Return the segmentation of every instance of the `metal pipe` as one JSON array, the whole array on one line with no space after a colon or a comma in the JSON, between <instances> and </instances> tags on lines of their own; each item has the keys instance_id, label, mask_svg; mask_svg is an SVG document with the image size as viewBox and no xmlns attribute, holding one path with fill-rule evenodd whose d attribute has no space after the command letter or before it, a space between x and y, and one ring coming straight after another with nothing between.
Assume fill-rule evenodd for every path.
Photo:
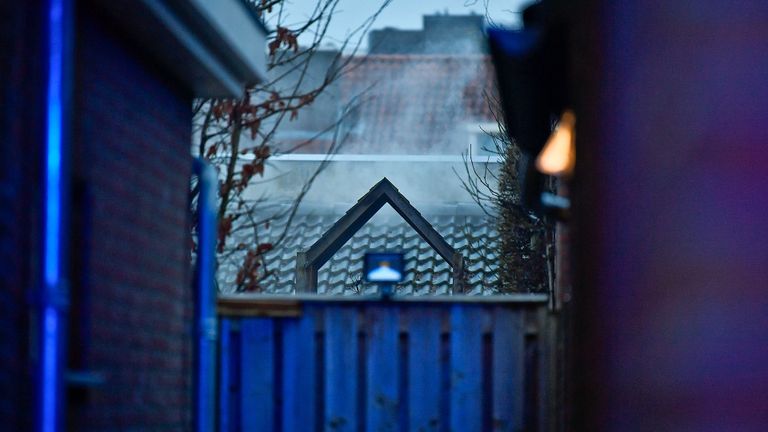
<instances>
[{"instance_id":1,"label":"metal pipe","mask_svg":"<svg viewBox=\"0 0 768 432\"><path fill-rule=\"evenodd\" d=\"M217 222L217 174L213 167L198 158L194 162L194 168L199 184L199 194L197 204L197 233L198 237L197 250L195 289L196 361L195 396L195 430L199 432L209 432L215 430L216 360L217 325L216 314L215 257Z\"/></svg>"}]
</instances>

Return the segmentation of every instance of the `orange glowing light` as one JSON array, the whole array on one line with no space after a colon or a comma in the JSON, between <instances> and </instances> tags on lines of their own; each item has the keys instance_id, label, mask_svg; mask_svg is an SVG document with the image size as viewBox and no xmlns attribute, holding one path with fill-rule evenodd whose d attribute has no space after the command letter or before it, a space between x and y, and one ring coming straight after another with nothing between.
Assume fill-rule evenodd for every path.
<instances>
[{"instance_id":1,"label":"orange glowing light","mask_svg":"<svg viewBox=\"0 0 768 432\"><path fill-rule=\"evenodd\" d=\"M536 160L536 166L539 171L545 174L549 175L565 177L570 177L573 172L575 164L575 114L571 111L567 110L562 115L555 129L550 136Z\"/></svg>"}]
</instances>

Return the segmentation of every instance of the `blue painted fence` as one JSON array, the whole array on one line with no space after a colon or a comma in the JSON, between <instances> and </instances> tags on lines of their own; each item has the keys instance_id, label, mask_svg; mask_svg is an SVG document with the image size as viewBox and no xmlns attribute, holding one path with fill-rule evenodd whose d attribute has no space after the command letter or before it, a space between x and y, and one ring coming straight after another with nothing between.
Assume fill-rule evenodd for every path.
<instances>
[{"instance_id":1,"label":"blue painted fence","mask_svg":"<svg viewBox=\"0 0 768 432\"><path fill-rule=\"evenodd\" d=\"M546 410L543 403L548 389L544 356L547 352L541 330L546 318L546 297L526 296L455 300L429 298L388 301L343 298L334 300L327 297L283 298L253 296L220 299L219 426L221 431L515 431L544 429Z\"/></svg>"}]
</instances>

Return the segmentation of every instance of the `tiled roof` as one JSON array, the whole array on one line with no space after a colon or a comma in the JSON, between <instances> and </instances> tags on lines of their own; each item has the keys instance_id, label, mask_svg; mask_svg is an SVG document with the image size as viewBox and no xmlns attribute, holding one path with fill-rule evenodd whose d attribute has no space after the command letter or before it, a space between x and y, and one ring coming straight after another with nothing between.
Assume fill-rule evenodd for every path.
<instances>
[{"instance_id":1,"label":"tiled roof","mask_svg":"<svg viewBox=\"0 0 768 432\"><path fill-rule=\"evenodd\" d=\"M488 55L373 55L355 61L351 70L340 78L341 95L334 103L344 103L360 96L358 109L350 118L351 131L341 151L345 153L394 154L459 154L466 150L466 125L494 121L485 96L493 90L493 73ZM329 107L327 102L311 106L299 115L312 116L312 110L340 110L341 106ZM328 142L325 136L299 152L320 152ZM287 133L280 138L287 143L296 140Z\"/></svg>"},{"instance_id":2,"label":"tiled roof","mask_svg":"<svg viewBox=\"0 0 768 432\"><path fill-rule=\"evenodd\" d=\"M318 293L350 295L375 292L375 287L361 282L363 254L369 251L401 251L405 253L406 263L406 278L396 289L397 294L422 295L446 294L450 292L452 282L450 266L407 224L386 206L381 212L359 230L318 272ZM445 207L436 211L422 211L423 215L444 238L448 243L462 253L465 258L469 294L489 294L495 291L497 260L495 249L497 244L496 233L492 222L485 216L473 211L468 213L461 210L467 206ZM296 217L283 243L267 254L267 267L275 273L262 282L264 292L279 293L293 293L294 287L296 256L299 251L306 251L344 212L315 214L309 212ZM223 265L220 269L220 285L224 291L230 286L236 272L233 267ZM263 242L274 241L285 226L280 223L273 223L263 234Z\"/></svg>"},{"instance_id":3,"label":"tiled roof","mask_svg":"<svg viewBox=\"0 0 768 432\"><path fill-rule=\"evenodd\" d=\"M451 56L439 55L373 55L362 60L341 80L343 99L347 99L367 90L357 116L358 123L348 150L362 153L395 150L400 153L453 153L450 148L456 139L456 128L469 121L491 121L492 117L483 94L493 88L493 74L488 56L478 55Z\"/></svg>"},{"instance_id":4,"label":"tiled roof","mask_svg":"<svg viewBox=\"0 0 768 432\"><path fill-rule=\"evenodd\" d=\"M306 108L299 116L312 116L312 112L338 111L340 104L362 93L364 99L352 117L351 130L340 153L461 155L467 148L467 125L494 121L484 95L493 89L493 72L488 55L373 55L356 60L353 69L339 79L339 99L320 101ZM398 293L420 295L449 293L452 285L450 266L393 211L391 217L379 214L361 228L318 272L318 293L349 294L372 291L374 287L361 285L363 253L374 250L402 250L406 258L406 279L398 288ZM450 245L463 254L465 262L466 285L470 294L492 293L496 284L496 233L492 222L468 205L435 209L416 207ZM296 256L299 251L305 251L351 207L327 203L314 211L306 211L296 217L285 238L275 249L267 254L267 269L274 273L261 283L265 292L289 293L294 291ZM223 262L219 270L220 286L224 292L234 284L238 256L230 262ZM283 230L284 223L272 222L270 227L259 233L259 243L273 243ZM289 143L298 140L298 133L311 131L292 129L289 122L280 139ZM305 152L322 152L327 140L322 138L301 150ZM425 190L436 186L430 181ZM449 167L444 175L453 176Z\"/></svg>"}]
</instances>

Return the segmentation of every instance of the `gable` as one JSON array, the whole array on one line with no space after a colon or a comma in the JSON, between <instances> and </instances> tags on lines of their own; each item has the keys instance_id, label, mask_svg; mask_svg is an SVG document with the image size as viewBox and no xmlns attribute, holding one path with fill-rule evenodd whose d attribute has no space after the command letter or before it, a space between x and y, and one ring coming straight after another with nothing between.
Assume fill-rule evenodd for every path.
<instances>
[{"instance_id":1,"label":"gable","mask_svg":"<svg viewBox=\"0 0 768 432\"><path fill-rule=\"evenodd\" d=\"M386 177L373 187L307 250L298 254L296 268L296 292L317 292L317 272L350 238L387 203L452 267L454 292L463 292L464 272L464 259L432 226L410 203Z\"/></svg>"}]
</instances>

